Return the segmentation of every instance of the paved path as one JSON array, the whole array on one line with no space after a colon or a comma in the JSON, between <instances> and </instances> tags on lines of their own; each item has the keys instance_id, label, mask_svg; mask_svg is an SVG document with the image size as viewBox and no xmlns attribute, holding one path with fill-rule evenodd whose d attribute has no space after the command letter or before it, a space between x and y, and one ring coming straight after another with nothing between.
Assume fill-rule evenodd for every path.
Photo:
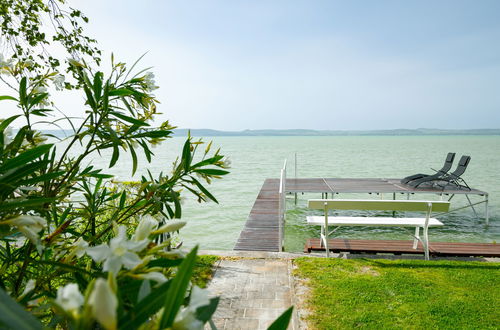
<instances>
[{"instance_id":1,"label":"paved path","mask_svg":"<svg viewBox=\"0 0 500 330\"><path fill-rule=\"evenodd\" d=\"M226 259L220 261L214 277L208 287L212 295L221 297L218 308L212 319L218 329L265 329L288 308L292 305L292 286L290 274L291 264L290 259L246 259L230 260ZM293 320L289 329L294 329L293 324Z\"/></svg>"}]
</instances>

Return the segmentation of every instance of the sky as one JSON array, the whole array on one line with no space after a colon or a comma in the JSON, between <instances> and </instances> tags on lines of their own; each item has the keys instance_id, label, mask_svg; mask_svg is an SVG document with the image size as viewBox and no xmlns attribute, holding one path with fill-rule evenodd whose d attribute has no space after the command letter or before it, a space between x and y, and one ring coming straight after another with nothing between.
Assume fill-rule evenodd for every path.
<instances>
[{"instance_id":1,"label":"sky","mask_svg":"<svg viewBox=\"0 0 500 330\"><path fill-rule=\"evenodd\" d=\"M366 130L372 129L427 128L459 129L500 127L500 0L465 1L457 0L353 1L276 1L202 0L198 1L118 0L75 0L71 5L82 10L91 20L86 27L87 34L97 39L107 61L111 52L120 60L131 63L147 52L139 67L153 67L159 89L154 92L160 101L161 119L183 128L208 128L224 130L269 129ZM68 98L61 102L71 111L79 111L74 101Z\"/></svg>"}]
</instances>

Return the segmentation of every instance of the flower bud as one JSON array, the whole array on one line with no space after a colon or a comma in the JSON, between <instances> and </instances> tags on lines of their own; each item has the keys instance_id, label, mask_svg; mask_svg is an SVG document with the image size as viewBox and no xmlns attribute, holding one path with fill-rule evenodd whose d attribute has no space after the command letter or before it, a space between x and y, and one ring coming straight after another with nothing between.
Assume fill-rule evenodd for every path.
<instances>
[{"instance_id":1,"label":"flower bud","mask_svg":"<svg viewBox=\"0 0 500 330\"><path fill-rule=\"evenodd\" d=\"M175 220L170 220L164 225L159 228L155 231L152 232L152 234L159 234L164 233L177 231L186 225L186 223L185 221Z\"/></svg>"},{"instance_id":2,"label":"flower bud","mask_svg":"<svg viewBox=\"0 0 500 330\"><path fill-rule=\"evenodd\" d=\"M102 278L98 278L95 283L92 291L89 297L88 303L91 308L91 313L94 318L107 330L112 329L116 329L117 323L116 317L117 311L118 301L115 295L108 282Z\"/></svg>"}]
</instances>

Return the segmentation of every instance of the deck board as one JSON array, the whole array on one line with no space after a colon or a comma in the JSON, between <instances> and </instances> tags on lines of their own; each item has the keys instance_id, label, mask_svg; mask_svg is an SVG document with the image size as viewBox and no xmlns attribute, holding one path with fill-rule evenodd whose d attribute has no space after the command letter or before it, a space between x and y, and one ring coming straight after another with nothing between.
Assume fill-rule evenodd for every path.
<instances>
[{"instance_id":1,"label":"deck board","mask_svg":"<svg viewBox=\"0 0 500 330\"><path fill-rule=\"evenodd\" d=\"M366 253L382 253L405 254L424 254L423 250L420 242L417 249L412 249L413 241L409 240L362 240L340 239L329 239L329 245L330 251L335 252ZM500 244L482 243L435 242L430 242L429 247L430 256L460 256L467 257L471 256L492 257L500 257ZM320 238L311 238L307 240L303 251L309 253L313 251L325 251L325 247L320 247Z\"/></svg>"}]
</instances>

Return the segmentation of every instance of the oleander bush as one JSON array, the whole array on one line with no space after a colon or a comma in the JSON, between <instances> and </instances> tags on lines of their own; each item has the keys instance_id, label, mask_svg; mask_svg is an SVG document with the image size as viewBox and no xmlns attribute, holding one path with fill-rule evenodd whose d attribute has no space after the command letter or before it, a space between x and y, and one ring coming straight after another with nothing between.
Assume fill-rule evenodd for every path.
<instances>
[{"instance_id":1,"label":"oleander bush","mask_svg":"<svg viewBox=\"0 0 500 330\"><path fill-rule=\"evenodd\" d=\"M199 202L218 201L207 189L206 185L228 173L225 157L202 141L187 138L176 162L157 176L145 170L138 182L126 184L113 181L113 169L126 153L131 159L130 172L133 176L138 170L139 158L150 162L154 156L151 146L162 143L170 137L174 128L167 121L155 127L158 103L153 93L156 88L153 74L148 70L135 70L137 62L129 70L125 64L111 59L110 68L106 71L95 41L83 34L82 25L89 20L79 11L70 7L62 0L1 0L0 5L1 42L5 53L0 55L0 77L2 90L10 90L0 97L4 108L15 109L1 112L0 132L0 327L25 329L40 328L87 329L95 328L116 329L158 328L199 329L210 319L217 306L218 298L209 298L206 291L190 283L196 259L196 248L186 255L175 249L176 233L186 224L182 219L181 195L192 194ZM82 94L85 110L80 118L71 118L54 104L50 94L54 89L60 92L71 90ZM72 128L63 138L38 130L41 124ZM97 168L91 160L109 153L109 168ZM66 58L57 57L51 53L54 44L66 51ZM42 24L52 22L53 29Z\"/></svg>"}]
</instances>

